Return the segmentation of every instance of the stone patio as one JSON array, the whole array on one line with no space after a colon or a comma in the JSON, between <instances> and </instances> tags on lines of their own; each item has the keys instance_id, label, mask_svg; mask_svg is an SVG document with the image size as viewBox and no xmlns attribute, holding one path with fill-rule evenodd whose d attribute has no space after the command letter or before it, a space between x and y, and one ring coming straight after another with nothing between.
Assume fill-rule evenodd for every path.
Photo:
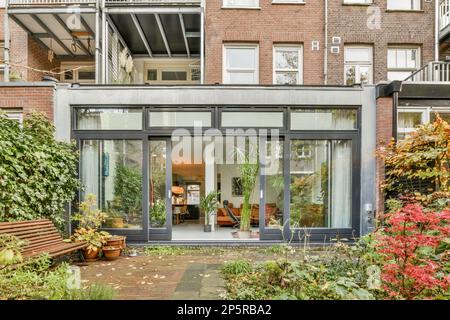
<instances>
[{"instance_id":1,"label":"stone patio","mask_svg":"<svg viewBox=\"0 0 450 320\"><path fill-rule=\"evenodd\" d=\"M261 261L280 258L278 254L269 252L265 249L259 248L225 248L218 252L216 248L174 255L145 255L141 250L138 256L134 257L122 256L114 261L99 261L80 266L82 286L86 286L96 283L109 284L117 290L117 299L140 300L156 299L160 300L169 299L179 300L212 299L222 299L224 288L224 284L219 272L221 265L225 262L238 259L247 259L255 261Z\"/></svg>"}]
</instances>

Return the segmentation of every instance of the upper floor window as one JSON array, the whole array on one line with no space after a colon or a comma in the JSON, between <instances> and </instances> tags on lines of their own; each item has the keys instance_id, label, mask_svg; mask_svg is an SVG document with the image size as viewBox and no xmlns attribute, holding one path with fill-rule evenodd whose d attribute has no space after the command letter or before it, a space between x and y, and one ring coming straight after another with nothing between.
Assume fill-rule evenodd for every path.
<instances>
[{"instance_id":1,"label":"upper floor window","mask_svg":"<svg viewBox=\"0 0 450 320\"><path fill-rule=\"evenodd\" d=\"M388 0L387 3L387 9L390 10L420 10L421 8L421 0Z\"/></svg>"},{"instance_id":2,"label":"upper floor window","mask_svg":"<svg viewBox=\"0 0 450 320\"><path fill-rule=\"evenodd\" d=\"M404 80L420 67L420 53L418 47L412 48L398 47L396 48L392 47L388 49L388 58L387 56L388 72L387 77L389 81L398 80Z\"/></svg>"},{"instance_id":3,"label":"upper floor window","mask_svg":"<svg viewBox=\"0 0 450 320\"><path fill-rule=\"evenodd\" d=\"M86 65L82 66L74 64L73 65L61 63L61 69L66 71L61 75L61 82L78 83L95 83L95 65Z\"/></svg>"},{"instance_id":4,"label":"upper floor window","mask_svg":"<svg viewBox=\"0 0 450 320\"><path fill-rule=\"evenodd\" d=\"M343 3L346 4L372 4L373 2L373 0L343 0Z\"/></svg>"},{"instance_id":5,"label":"upper floor window","mask_svg":"<svg viewBox=\"0 0 450 320\"><path fill-rule=\"evenodd\" d=\"M294 85L302 83L302 46L274 46L274 55L273 70L274 68L273 80L274 84L289 84Z\"/></svg>"},{"instance_id":6,"label":"upper floor window","mask_svg":"<svg viewBox=\"0 0 450 320\"><path fill-rule=\"evenodd\" d=\"M259 0L223 0L223 7L226 8L259 8Z\"/></svg>"},{"instance_id":7,"label":"upper floor window","mask_svg":"<svg viewBox=\"0 0 450 320\"><path fill-rule=\"evenodd\" d=\"M258 84L259 80L258 63L259 58L258 45L238 45L228 44L224 46L223 84Z\"/></svg>"},{"instance_id":8,"label":"upper floor window","mask_svg":"<svg viewBox=\"0 0 450 320\"><path fill-rule=\"evenodd\" d=\"M345 74L344 76L346 85L365 84L372 84L373 73L372 54L372 47L354 46L346 46L344 49L344 65L345 63L344 70Z\"/></svg>"}]
</instances>

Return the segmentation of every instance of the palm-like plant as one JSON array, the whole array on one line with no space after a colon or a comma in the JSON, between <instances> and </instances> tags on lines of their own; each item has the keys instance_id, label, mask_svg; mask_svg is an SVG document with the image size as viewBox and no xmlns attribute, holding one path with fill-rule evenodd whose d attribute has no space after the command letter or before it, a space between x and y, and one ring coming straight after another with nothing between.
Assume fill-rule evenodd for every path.
<instances>
[{"instance_id":1,"label":"palm-like plant","mask_svg":"<svg viewBox=\"0 0 450 320\"><path fill-rule=\"evenodd\" d=\"M258 161L252 161L252 159L257 157L252 157L252 150L244 151L236 149L237 152L242 161L239 166L239 172L240 170L242 188L243 196L243 206L240 219L240 231L249 231L250 229L251 208L250 199L252 193L256 185L256 182L259 170L259 165ZM255 153L258 154L257 148Z\"/></svg>"}]
</instances>

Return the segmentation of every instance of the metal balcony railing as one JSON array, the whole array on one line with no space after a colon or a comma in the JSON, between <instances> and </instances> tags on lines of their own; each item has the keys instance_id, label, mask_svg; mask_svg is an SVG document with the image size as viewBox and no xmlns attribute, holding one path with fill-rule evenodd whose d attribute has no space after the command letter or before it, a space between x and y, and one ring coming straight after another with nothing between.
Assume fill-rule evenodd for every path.
<instances>
[{"instance_id":1,"label":"metal balcony railing","mask_svg":"<svg viewBox=\"0 0 450 320\"><path fill-rule=\"evenodd\" d=\"M442 30L446 28L446 27L450 25L450 0L442 0L440 1L439 10L440 26L440 30Z\"/></svg>"},{"instance_id":2,"label":"metal balcony railing","mask_svg":"<svg viewBox=\"0 0 450 320\"><path fill-rule=\"evenodd\" d=\"M418 70L413 73L407 78L403 81L408 82L450 82L450 62L430 62Z\"/></svg>"},{"instance_id":3,"label":"metal balcony railing","mask_svg":"<svg viewBox=\"0 0 450 320\"><path fill-rule=\"evenodd\" d=\"M31 6L39 6L60 5L77 5L92 4L96 4L97 0L8 0L8 6L24 6L22 7Z\"/></svg>"},{"instance_id":4,"label":"metal balcony railing","mask_svg":"<svg viewBox=\"0 0 450 320\"><path fill-rule=\"evenodd\" d=\"M199 5L201 2L201 0L105 0L106 5L172 5ZM9 0L8 2L9 6L37 6L60 5L75 5L92 4L96 4L98 0Z\"/></svg>"}]
</instances>

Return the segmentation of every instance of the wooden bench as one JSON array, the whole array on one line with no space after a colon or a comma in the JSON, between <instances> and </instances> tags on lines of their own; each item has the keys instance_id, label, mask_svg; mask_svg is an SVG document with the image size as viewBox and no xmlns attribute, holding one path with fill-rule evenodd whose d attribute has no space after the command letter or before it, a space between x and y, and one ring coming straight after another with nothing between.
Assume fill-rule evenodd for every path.
<instances>
[{"instance_id":1,"label":"wooden bench","mask_svg":"<svg viewBox=\"0 0 450 320\"><path fill-rule=\"evenodd\" d=\"M41 255L45 253L52 257L58 257L87 247L87 242L82 242L70 243L64 242L62 237L59 232L51 221L47 219L43 219L39 220L35 220L15 222L8 222L0 223L0 234L6 234L15 236L18 238L27 242L21 251L23 258L26 259Z\"/></svg>"}]
</instances>

